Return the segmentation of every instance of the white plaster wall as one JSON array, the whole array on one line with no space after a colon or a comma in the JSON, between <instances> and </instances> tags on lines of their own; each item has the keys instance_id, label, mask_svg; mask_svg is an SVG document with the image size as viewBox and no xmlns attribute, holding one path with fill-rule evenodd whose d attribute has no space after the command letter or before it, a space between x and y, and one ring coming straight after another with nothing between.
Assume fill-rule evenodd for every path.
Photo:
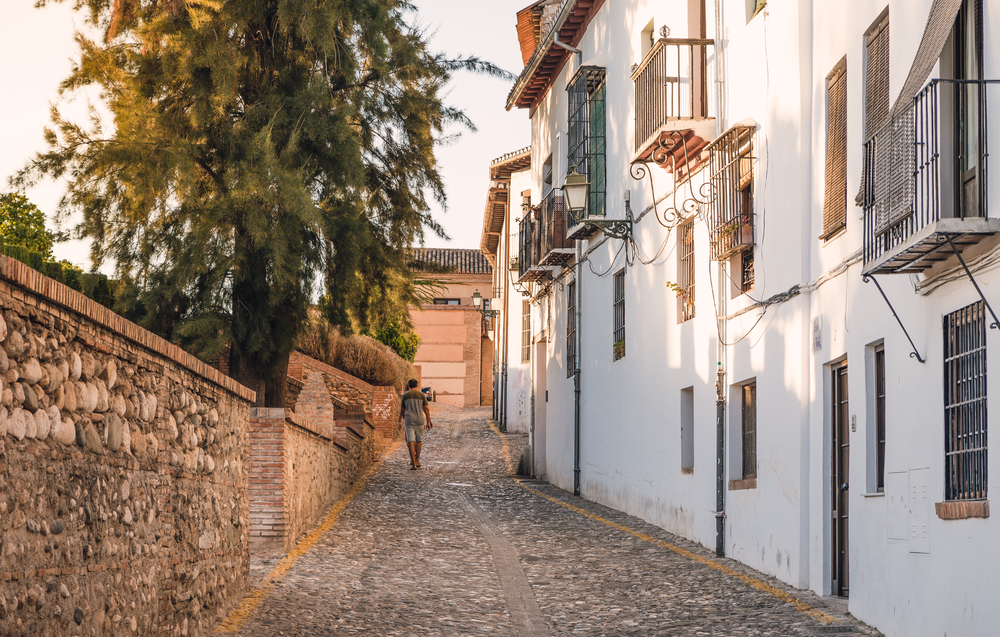
<instances>
[{"instance_id":1,"label":"white plaster wall","mask_svg":"<svg viewBox=\"0 0 1000 637\"><path fill-rule=\"evenodd\" d=\"M979 299L968 280L955 281L928 295L916 295L909 276L886 276L879 279L927 363L910 358L908 342L872 283L863 283L858 262L814 289L769 307L762 318L757 308L726 322L726 397L734 384L755 378L758 390L757 488L726 493L726 555L799 587L830 595L831 566L831 435L829 363L847 358L850 372L850 410L858 425L851 435L850 502L851 612L889 635L992 635L1000 617L996 599L1000 532L990 519L940 521L932 506L944 498L942 316ZM696 318L678 326L675 299L664 283L677 280L675 240L649 213L634 228L644 257L658 254L654 264L629 267L626 274L626 358L612 362L612 278L623 262L617 239L602 243L601 234L581 245L588 254L579 287L582 343L581 495L635 515L708 546L715 545L715 379L718 339L713 312L716 266L708 261L707 231L702 220L696 220ZM724 129L739 121L755 122L756 287L747 295L725 299L727 313L829 274L862 246L861 210L852 204L861 180L863 35L887 4L869 1L773 3L747 24L744 0L722 0L726 43ZM631 64L639 60L639 32L650 20L671 25L673 37L684 37L684 5L634 1L604 4L580 44L584 63L607 67L608 217L622 218L627 189L635 216L651 205L650 180L635 181L626 173L633 143ZM866 360L869 344L884 340L887 366L887 473L929 468L930 497L922 505L929 521L930 553L912 553L907 540L889 540L887 497L868 493L874 453ZM565 371L566 290L576 272L566 270L541 300L554 310L547 348L546 460L548 481L569 491L573 488L573 382ZM848 223L845 233L820 242L826 151L826 76L846 54L848 78ZM577 66L570 62L532 116L534 201L541 195L541 164L555 147L556 187L565 172L566 84ZM932 0L891 0L891 90L894 98L907 76ZM694 388L694 472L681 473L680 390ZM1000 29L1000 0L985 0L986 78L1000 77L995 41ZM731 435L740 404L727 403L727 480L735 477L737 442ZM999 298L1000 269L976 274L987 300ZM988 329L988 370L999 370L1000 333ZM658 198L673 188L669 175L655 168L651 183ZM813 351L811 329L814 319L820 319L822 347ZM990 193L1000 192L1000 174L990 174ZM714 33L713 2L707 2L709 37ZM988 393L998 395L1000 379L992 373Z\"/></svg>"},{"instance_id":2,"label":"white plaster wall","mask_svg":"<svg viewBox=\"0 0 1000 637\"><path fill-rule=\"evenodd\" d=\"M530 362L521 362L521 327L522 301L526 298L513 284L517 277L516 270L511 277L508 273L509 263L501 263L498 256L498 268L505 278L503 284L507 307L508 317L500 317L500 321L506 320L508 332L507 355L507 372L506 423L508 432L529 433L531 418L531 375ZM510 183L509 226L510 234L501 235L498 254L503 256L509 242L509 255L514 258L518 253L518 246L516 240L518 229L517 219L521 217L521 192L531 188L532 181L530 171L526 170L512 174Z\"/></svg>"}]
</instances>

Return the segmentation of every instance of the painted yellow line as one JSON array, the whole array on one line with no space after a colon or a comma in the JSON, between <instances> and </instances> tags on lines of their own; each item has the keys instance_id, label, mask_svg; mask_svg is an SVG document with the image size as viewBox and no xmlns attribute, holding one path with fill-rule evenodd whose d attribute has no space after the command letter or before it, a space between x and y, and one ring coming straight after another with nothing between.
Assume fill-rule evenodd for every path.
<instances>
[{"instance_id":1,"label":"painted yellow line","mask_svg":"<svg viewBox=\"0 0 1000 637\"><path fill-rule=\"evenodd\" d=\"M797 610L825 624L838 623L836 618L814 607L784 591L753 577L734 570L715 560L699 555L681 547L659 539L606 519L569 503L541 492L524 484L519 480L515 480L519 486L529 492L595 521L688 558L740 581L755 589L762 591L781 601L789 604ZM500 432L491 421L490 426L501 439L503 454L508 467L508 474L515 475L509 452L509 448L505 435Z\"/></svg>"},{"instance_id":2,"label":"painted yellow line","mask_svg":"<svg viewBox=\"0 0 1000 637\"><path fill-rule=\"evenodd\" d=\"M243 599L217 627L214 633L232 633L241 629L266 599L275 586L292 568L301 556L310 550L322 536L333 527L344 509L361 491L373 474L378 465L374 464L366 474L356 482L353 488L330 509L319 526L304 537L296 546L268 575L262 582L248 593ZM381 457L386 458L398 448L401 442L397 440Z\"/></svg>"}]
</instances>

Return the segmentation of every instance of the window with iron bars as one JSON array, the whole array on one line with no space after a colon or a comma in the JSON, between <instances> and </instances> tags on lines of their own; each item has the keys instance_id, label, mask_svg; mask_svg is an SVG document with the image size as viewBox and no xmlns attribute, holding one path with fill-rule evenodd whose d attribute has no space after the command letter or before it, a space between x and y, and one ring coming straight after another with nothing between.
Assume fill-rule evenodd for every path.
<instances>
[{"instance_id":1,"label":"window with iron bars","mask_svg":"<svg viewBox=\"0 0 1000 637\"><path fill-rule=\"evenodd\" d=\"M567 378L573 377L576 367L576 282L571 282L567 288L567 334L566 348Z\"/></svg>"},{"instance_id":2,"label":"window with iron bars","mask_svg":"<svg viewBox=\"0 0 1000 637\"><path fill-rule=\"evenodd\" d=\"M522 332L521 355L521 362L524 363L530 361L531 339L531 329L530 302L526 300L522 302Z\"/></svg>"},{"instance_id":3,"label":"window with iron bars","mask_svg":"<svg viewBox=\"0 0 1000 637\"><path fill-rule=\"evenodd\" d=\"M756 427L756 383L750 383L742 386L742 405L741 422L742 444L742 470L741 475L742 479L756 478L756 464L757 460L756 449L757 434Z\"/></svg>"},{"instance_id":4,"label":"window with iron bars","mask_svg":"<svg viewBox=\"0 0 1000 637\"><path fill-rule=\"evenodd\" d=\"M885 389L885 353L883 345L874 350L875 366L875 392L876 446L876 491L884 492L886 422Z\"/></svg>"},{"instance_id":5,"label":"window with iron bars","mask_svg":"<svg viewBox=\"0 0 1000 637\"><path fill-rule=\"evenodd\" d=\"M754 245L753 176L753 127L738 125L731 128L706 148L710 157L710 185L713 197L708 216L709 239L712 260L721 260Z\"/></svg>"},{"instance_id":6,"label":"window with iron bars","mask_svg":"<svg viewBox=\"0 0 1000 637\"><path fill-rule=\"evenodd\" d=\"M613 338L613 360L617 361L625 356L625 269L623 268L613 276L613 288L614 292L613 301L613 323L614 327Z\"/></svg>"},{"instance_id":7,"label":"window with iron bars","mask_svg":"<svg viewBox=\"0 0 1000 637\"><path fill-rule=\"evenodd\" d=\"M567 87L569 103L568 138L568 155L567 174L574 165L579 173L586 176L589 184L586 216L604 216L606 195L606 153L605 68L593 66L584 66L579 69Z\"/></svg>"},{"instance_id":8,"label":"window with iron bars","mask_svg":"<svg viewBox=\"0 0 1000 637\"><path fill-rule=\"evenodd\" d=\"M974 500L987 498L987 406L986 339L984 303L978 302L944 316L945 458L945 500Z\"/></svg>"},{"instance_id":9,"label":"window with iron bars","mask_svg":"<svg viewBox=\"0 0 1000 637\"><path fill-rule=\"evenodd\" d=\"M693 219L679 226L678 249L678 282L676 291L677 297L677 304L678 324L694 318L695 314L694 296L695 292L694 226Z\"/></svg>"},{"instance_id":10,"label":"window with iron bars","mask_svg":"<svg viewBox=\"0 0 1000 637\"><path fill-rule=\"evenodd\" d=\"M746 248L741 254L740 263L741 268L740 289L741 293L746 293L752 290L755 284L754 259L754 247Z\"/></svg>"}]
</instances>

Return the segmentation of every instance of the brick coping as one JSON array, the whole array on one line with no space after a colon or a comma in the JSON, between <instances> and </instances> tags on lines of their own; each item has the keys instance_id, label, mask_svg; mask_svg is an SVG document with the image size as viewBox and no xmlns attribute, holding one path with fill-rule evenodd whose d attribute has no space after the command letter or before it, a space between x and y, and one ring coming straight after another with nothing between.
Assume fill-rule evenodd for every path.
<instances>
[{"instance_id":1,"label":"brick coping","mask_svg":"<svg viewBox=\"0 0 1000 637\"><path fill-rule=\"evenodd\" d=\"M395 393L395 388L391 386L376 386L368 383L339 369L333 367L321 361L296 350L291 353L291 361L298 357L305 360L301 361L320 371L327 373L355 386L370 392L380 390L391 390Z\"/></svg>"},{"instance_id":2,"label":"brick coping","mask_svg":"<svg viewBox=\"0 0 1000 637\"><path fill-rule=\"evenodd\" d=\"M55 305L59 306L112 331L119 337L125 339L181 366L239 397L252 403L256 402L256 392L238 383L179 347L126 319L67 286L44 275L15 259L0 254L0 278Z\"/></svg>"},{"instance_id":3,"label":"brick coping","mask_svg":"<svg viewBox=\"0 0 1000 637\"><path fill-rule=\"evenodd\" d=\"M972 501L953 501L939 502L935 503L935 511L937 516L943 520L953 520L977 518L989 518L989 500L974 500Z\"/></svg>"}]
</instances>

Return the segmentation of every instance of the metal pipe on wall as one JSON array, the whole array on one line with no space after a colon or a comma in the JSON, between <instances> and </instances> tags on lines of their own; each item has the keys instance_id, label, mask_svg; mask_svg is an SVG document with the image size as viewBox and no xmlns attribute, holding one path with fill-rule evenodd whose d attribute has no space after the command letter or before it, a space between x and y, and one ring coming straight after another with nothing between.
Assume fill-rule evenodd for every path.
<instances>
[{"instance_id":1,"label":"metal pipe on wall","mask_svg":"<svg viewBox=\"0 0 1000 637\"><path fill-rule=\"evenodd\" d=\"M716 493L716 555L725 556L725 498L726 494L725 471L725 418L726 408L725 373L726 347L725 343L726 325L725 318L725 263L719 259L718 264L717 314L718 336L718 366L716 384L716 428L717 442ZM718 138L725 131L724 111L724 66L722 0L715 0L715 36L717 107L716 121Z\"/></svg>"}]
</instances>

